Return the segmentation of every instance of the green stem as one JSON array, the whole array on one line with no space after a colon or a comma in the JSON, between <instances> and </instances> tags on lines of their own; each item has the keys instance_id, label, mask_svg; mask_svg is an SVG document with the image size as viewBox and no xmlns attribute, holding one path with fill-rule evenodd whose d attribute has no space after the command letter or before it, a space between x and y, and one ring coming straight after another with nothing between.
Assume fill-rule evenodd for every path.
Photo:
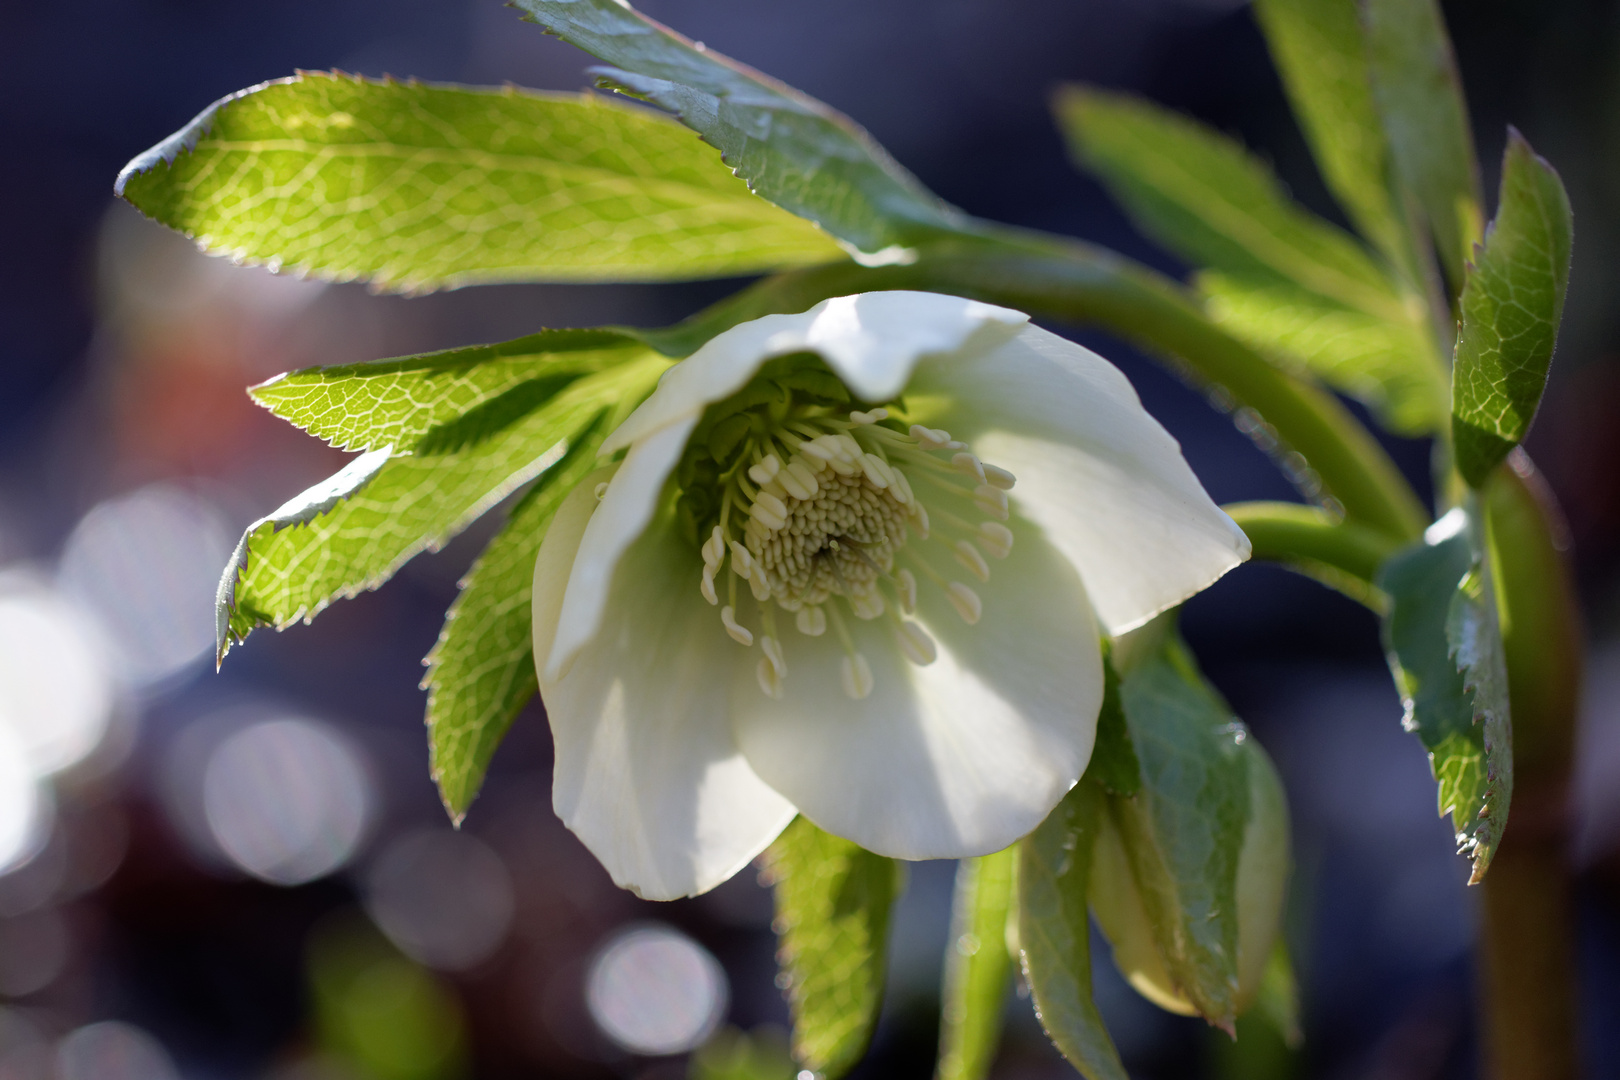
<instances>
[{"instance_id":1,"label":"green stem","mask_svg":"<svg viewBox=\"0 0 1620 1080\"><path fill-rule=\"evenodd\" d=\"M1491 479L1484 494L1509 685L1515 761L1513 803L1509 824L1483 883L1481 1001L1486 1074L1496 1080L1572 1080L1579 1075L1572 867L1568 855L1568 802L1581 664L1581 629L1556 505L1528 457L1517 450Z\"/></svg>"},{"instance_id":2,"label":"green stem","mask_svg":"<svg viewBox=\"0 0 1620 1080\"><path fill-rule=\"evenodd\" d=\"M998 229L989 235L937 243L911 265L867 269L845 262L775 276L649 340L672 355L690 351L723 329L768 313L801 311L825 297L864 291L911 288L945 292L1015 307L1033 314L1098 326L1178 366L1238 409L1238 420L1263 444L1269 442L1308 495L1339 504L1348 518L1400 539L1415 540L1429 520L1419 500L1371 434L1330 393L1269 363L1262 355L1213 324L1187 289L1160 274L1100 248L1037 234Z\"/></svg>"},{"instance_id":3,"label":"green stem","mask_svg":"<svg viewBox=\"0 0 1620 1080\"><path fill-rule=\"evenodd\" d=\"M1295 503L1273 502L1249 502L1225 505L1224 509L1250 537L1254 559L1282 563L1321 581L1382 614L1388 600L1374 584L1379 567L1401 544L1384 533L1353 522L1343 521L1324 510Z\"/></svg>"}]
</instances>

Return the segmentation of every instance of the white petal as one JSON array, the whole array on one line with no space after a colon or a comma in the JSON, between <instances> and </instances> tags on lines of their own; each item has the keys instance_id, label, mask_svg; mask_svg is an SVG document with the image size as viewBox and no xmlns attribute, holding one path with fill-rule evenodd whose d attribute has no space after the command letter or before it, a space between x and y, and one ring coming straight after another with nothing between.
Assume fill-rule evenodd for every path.
<instances>
[{"instance_id":1,"label":"white petal","mask_svg":"<svg viewBox=\"0 0 1620 1080\"><path fill-rule=\"evenodd\" d=\"M543 678L554 681L560 677L575 654L598 633L616 565L627 548L642 534L652 520L668 477L678 462L697 417L690 417L658 432L633 446L609 482L600 503L588 520L577 558L573 558L554 641L546 652L535 653ZM694 567L702 566L694 552Z\"/></svg>"},{"instance_id":2,"label":"white petal","mask_svg":"<svg viewBox=\"0 0 1620 1080\"><path fill-rule=\"evenodd\" d=\"M652 900L698 894L728 879L772 841L796 814L793 805L761 781L736 749L726 715L733 668L752 668L756 654L733 643L697 590L701 564L675 534L667 510L622 554L597 632L559 681L541 677L541 690L556 746L553 800L556 812L610 872L616 883ZM565 604L563 580L589 534L593 508L599 517L594 476L581 483L559 509L537 559L533 598L535 656L548 654Z\"/></svg>"},{"instance_id":3,"label":"white petal","mask_svg":"<svg viewBox=\"0 0 1620 1080\"><path fill-rule=\"evenodd\" d=\"M723 332L664 374L656 391L604 442L603 453L610 453L740 390L767 359L808 350L821 355L858 398L871 402L889 401L901 392L918 360L924 356L962 351L981 353L1006 340L1029 320L1027 315L1008 309L935 293L890 291L831 298L798 315L768 315Z\"/></svg>"},{"instance_id":4,"label":"white petal","mask_svg":"<svg viewBox=\"0 0 1620 1080\"><path fill-rule=\"evenodd\" d=\"M1040 524L1049 540L1078 568L1101 621L1110 634L1123 633L1203 589L1249 556L1250 543L1240 528L1212 502L1185 461L1175 440L1144 410L1126 378L1106 360L1087 349L1035 327L1026 327L1011 341L985 355L960 354L932 359L916 371L908 395L938 395L952 404L930 422L947 427L985 461L1011 471L1018 479L1009 496L1021 515Z\"/></svg>"},{"instance_id":5,"label":"white petal","mask_svg":"<svg viewBox=\"0 0 1620 1080\"><path fill-rule=\"evenodd\" d=\"M845 654L834 632L811 638L794 632L784 637L788 673L781 702L767 699L751 676L733 681L732 707L738 742L757 773L822 828L881 854L910 859L964 857L997 851L1031 831L1074 784L1089 761L1103 689L1098 633L1083 586L1069 562L1042 540L1036 527L1014 520L1019 542L982 588L984 611L976 627L963 624L938 587L925 581L919 589L917 617L938 647L935 662L920 667L905 658L890 620L844 620L875 675L872 691L860 701L846 695L840 670ZM918 551L938 548L931 561L944 574L956 567L948 546L911 541Z\"/></svg>"}]
</instances>

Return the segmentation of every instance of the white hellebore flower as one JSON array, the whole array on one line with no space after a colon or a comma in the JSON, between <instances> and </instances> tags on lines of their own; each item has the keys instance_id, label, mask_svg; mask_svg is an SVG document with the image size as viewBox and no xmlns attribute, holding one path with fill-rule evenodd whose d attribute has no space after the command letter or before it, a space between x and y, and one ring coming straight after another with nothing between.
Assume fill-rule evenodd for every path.
<instances>
[{"instance_id":1,"label":"white hellebore flower","mask_svg":"<svg viewBox=\"0 0 1620 1080\"><path fill-rule=\"evenodd\" d=\"M624 459L582 483L561 505L537 558L533 596L535 657L556 746L554 808L621 885L653 899L700 893L729 878L771 842L797 814L876 853L906 859L967 857L1000 850L1032 830L1077 781L1089 761L1103 689L1099 631L1117 635L1199 591L1249 555L1248 539L1203 491L1170 435L1144 411L1124 375L1093 352L1033 326L1018 312L935 293L883 292L830 299L799 315L771 315L726 331L666 373L657 389L603 445Z\"/></svg>"}]
</instances>

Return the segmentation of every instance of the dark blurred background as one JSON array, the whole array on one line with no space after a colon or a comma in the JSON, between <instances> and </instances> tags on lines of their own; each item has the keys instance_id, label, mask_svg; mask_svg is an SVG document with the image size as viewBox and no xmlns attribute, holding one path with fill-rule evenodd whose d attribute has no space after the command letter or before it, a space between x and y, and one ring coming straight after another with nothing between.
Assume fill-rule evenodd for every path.
<instances>
[{"instance_id":1,"label":"dark blurred background","mask_svg":"<svg viewBox=\"0 0 1620 1080\"><path fill-rule=\"evenodd\" d=\"M787 1012L775 984L769 896L748 871L705 898L655 906L618 891L549 809L550 739L537 706L521 717L463 831L450 830L427 775L419 668L461 574L499 515L434 555L419 556L381 591L336 604L309 627L257 635L215 675L208 663L216 576L243 525L342 465L343 456L252 407L242 389L279 371L514 337L544 326L669 323L739 286L734 282L658 287L489 287L408 299L285 279L206 258L110 197L118 168L224 93L304 67L577 90L588 60L490 0L282 0L274 5L132 0L3 4L0 10L0 413L0 865L0 1080L426 1080L687 1075L687 1051L724 1025L696 1071L720 1077L736 1030L751 1033L758 1078L792 1077L777 1048ZM1188 605L1186 630L1207 670L1278 760L1292 798L1298 863L1289 931L1302 981L1306 1042L1297 1055L1267 1064L1204 1027L1148 1006L1099 960L1097 994L1136 1076L1471 1077L1474 909L1418 744L1403 732L1371 615L1334 593L1270 567L1246 566ZM721 0L644 0L650 15L848 111L936 191L974 214L1085 237L1178 273L1066 159L1045 109L1049 93L1066 79L1130 88L1235 133L1270 159L1301 200L1333 217L1246 7L1228 0L831 0L797 5ZM1591 1076L1620 1076L1620 304L1606 303L1620 268L1620 5L1589 0L1477 0L1447 4L1490 186L1509 121L1561 170L1576 208L1575 273L1549 394L1528 443L1566 511L1592 645L1577 785L1584 1040ZM896 919L889 1000L865 1078L930 1075L953 865L917 864ZM1293 497L1271 464L1198 396L1114 341L1067 329L1120 363L1218 500ZM1071 1076L1015 996L998 1078ZM1399 442L1391 450L1426 491L1427 447Z\"/></svg>"}]
</instances>

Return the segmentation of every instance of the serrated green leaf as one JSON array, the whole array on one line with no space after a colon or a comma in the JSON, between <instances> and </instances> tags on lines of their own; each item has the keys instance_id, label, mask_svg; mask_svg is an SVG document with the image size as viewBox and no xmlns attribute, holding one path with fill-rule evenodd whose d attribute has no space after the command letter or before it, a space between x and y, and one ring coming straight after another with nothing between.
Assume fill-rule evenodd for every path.
<instances>
[{"instance_id":1,"label":"serrated green leaf","mask_svg":"<svg viewBox=\"0 0 1620 1080\"><path fill-rule=\"evenodd\" d=\"M780 964L788 980L788 996L793 1019L793 1054L802 1067L830 1080L836 1080L861 1060L875 1028L884 991L887 940L892 906L900 891L903 871L895 861L866 851L851 842L825 833L801 816L788 827L766 853L767 872L774 886Z\"/></svg>"},{"instance_id":2,"label":"serrated green leaf","mask_svg":"<svg viewBox=\"0 0 1620 1080\"><path fill-rule=\"evenodd\" d=\"M1017 890L1019 939L1022 964L1040 1023L1063 1055L1090 1080L1129 1080L1092 997L1088 907L1088 884L1093 850L1104 809L1105 796L1098 785L1082 780L1038 828L1019 844Z\"/></svg>"},{"instance_id":3,"label":"serrated green leaf","mask_svg":"<svg viewBox=\"0 0 1620 1080\"><path fill-rule=\"evenodd\" d=\"M1406 711L1402 724L1426 746L1437 785L1439 813L1451 813L1459 850L1473 860L1475 881L1484 875L1506 824L1512 789L1512 742L1500 632L1489 576L1489 561L1480 556L1467 511L1458 508L1431 529L1429 539L1394 556L1385 565L1378 582L1391 599L1391 609L1382 626L1385 648Z\"/></svg>"},{"instance_id":4,"label":"serrated green leaf","mask_svg":"<svg viewBox=\"0 0 1620 1080\"><path fill-rule=\"evenodd\" d=\"M1290 102L1326 184L1360 231L1398 264L1404 263L1402 226L1389 194L1388 145L1373 102L1365 38L1356 0L1255 0L1254 9Z\"/></svg>"},{"instance_id":5,"label":"serrated green leaf","mask_svg":"<svg viewBox=\"0 0 1620 1080\"><path fill-rule=\"evenodd\" d=\"M219 656L258 626L284 627L298 620L310 620L335 599L349 597L382 584L409 558L424 550L434 550L466 525L564 457L572 440L606 410L627 399L645 397L670 361L650 355L581 379L547 404L483 442L445 454L394 457L386 450L368 451L338 474L249 526L225 572L218 597Z\"/></svg>"},{"instance_id":6,"label":"serrated green leaf","mask_svg":"<svg viewBox=\"0 0 1620 1080\"><path fill-rule=\"evenodd\" d=\"M1572 238L1572 211L1558 173L1511 127L1503 165L1498 211L1468 273L1460 303L1462 319L1453 372L1453 432L1458 470L1476 489L1525 436L1542 396L1561 320L1568 279Z\"/></svg>"},{"instance_id":7,"label":"serrated green leaf","mask_svg":"<svg viewBox=\"0 0 1620 1080\"><path fill-rule=\"evenodd\" d=\"M994 854L961 861L957 870L951 938L947 947L944 984L941 1043L937 1080L982 1080L989 1075L999 1043L1012 963L1006 944L1018 853L1016 846Z\"/></svg>"},{"instance_id":8,"label":"serrated green leaf","mask_svg":"<svg viewBox=\"0 0 1620 1080\"><path fill-rule=\"evenodd\" d=\"M685 38L615 0L512 0L512 4L550 32L615 67L591 69L607 84L665 108L702 135L756 194L812 222L862 252L878 255L963 226L966 218L931 194L854 122L821 102Z\"/></svg>"},{"instance_id":9,"label":"serrated green leaf","mask_svg":"<svg viewBox=\"0 0 1620 1080\"><path fill-rule=\"evenodd\" d=\"M592 96L368 80L339 74L305 73L253 87L216 102L183 129L126 165L114 189L143 212L195 239L206 249L255 264L410 291L498 281L664 280L727 276L833 260L843 255L826 233L750 194L709 149L662 115Z\"/></svg>"},{"instance_id":10,"label":"serrated green leaf","mask_svg":"<svg viewBox=\"0 0 1620 1080\"><path fill-rule=\"evenodd\" d=\"M498 344L445 350L401 358L305 369L286 373L249 389L254 400L281 418L344 450L372 450L389 447L397 454L410 453L428 433L459 420L463 444L480 440L466 437L465 417L482 418L478 433L486 435L532 411L581 376L609 368L650 350L628 331L562 329L545 331ZM427 453L455 449L454 432L438 432Z\"/></svg>"},{"instance_id":11,"label":"serrated green leaf","mask_svg":"<svg viewBox=\"0 0 1620 1080\"><path fill-rule=\"evenodd\" d=\"M1121 698L1141 768L1142 788L1135 798L1111 801L1140 898L1172 982L1195 1008L1213 1023L1229 1027L1240 1007L1237 878L1251 807L1250 754L1246 751L1247 731L1199 673L1183 643L1173 633L1122 672Z\"/></svg>"},{"instance_id":12,"label":"serrated green leaf","mask_svg":"<svg viewBox=\"0 0 1620 1080\"><path fill-rule=\"evenodd\" d=\"M1208 271L1196 278L1212 320L1289 371L1308 373L1370 407L1389 430L1408 436L1430 435L1443 430L1450 417L1450 390L1445 372L1421 318L1388 319L1372 315L1287 283L1249 279Z\"/></svg>"},{"instance_id":13,"label":"serrated green leaf","mask_svg":"<svg viewBox=\"0 0 1620 1080\"><path fill-rule=\"evenodd\" d=\"M1395 175L1416 200L1432 230L1442 265L1455 288L1462 284L1465 264L1481 229L1481 188L1470 125L1455 60L1438 0L1361 0L1374 100L1389 140Z\"/></svg>"},{"instance_id":14,"label":"serrated green leaf","mask_svg":"<svg viewBox=\"0 0 1620 1080\"><path fill-rule=\"evenodd\" d=\"M1140 767L1131 738L1120 695L1120 677L1113 662L1111 648L1105 648L1104 659L1105 689L1092 753L1085 775L1098 783L1111 795L1128 796L1135 795L1141 786Z\"/></svg>"},{"instance_id":15,"label":"serrated green leaf","mask_svg":"<svg viewBox=\"0 0 1620 1080\"><path fill-rule=\"evenodd\" d=\"M1077 162L1099 175L1147 233L1194 264L1262 281L1291 283L1363 311L1393 320L1405 317L1402 305L1384 273L1353 237L1299 207L1284 192L1271 171L1232 139L1178 114L1131 96L1072 86L1059 93L1054 107Z\"/></svg>"},{"instance_id":16,"label":"serrated green leaf","mask_svg":"<svg viewBox=\"0 0 1620 1080\"><path fill-rule=\"evenodd\" d=\"M517 714L538 690L532 645L531 600L535 561L550 521L564 498L594 467L597 447L619 418L598 420L576 439L562 461L541 475L534 488L518 503L499 534L488 544L460 583L461 592L450 608L438 640L424 661L429 668L421 687L429 691L426 712L432 776L451 819L459 824L480 789L489 763Z\"/></svg>"}]
</instances>

